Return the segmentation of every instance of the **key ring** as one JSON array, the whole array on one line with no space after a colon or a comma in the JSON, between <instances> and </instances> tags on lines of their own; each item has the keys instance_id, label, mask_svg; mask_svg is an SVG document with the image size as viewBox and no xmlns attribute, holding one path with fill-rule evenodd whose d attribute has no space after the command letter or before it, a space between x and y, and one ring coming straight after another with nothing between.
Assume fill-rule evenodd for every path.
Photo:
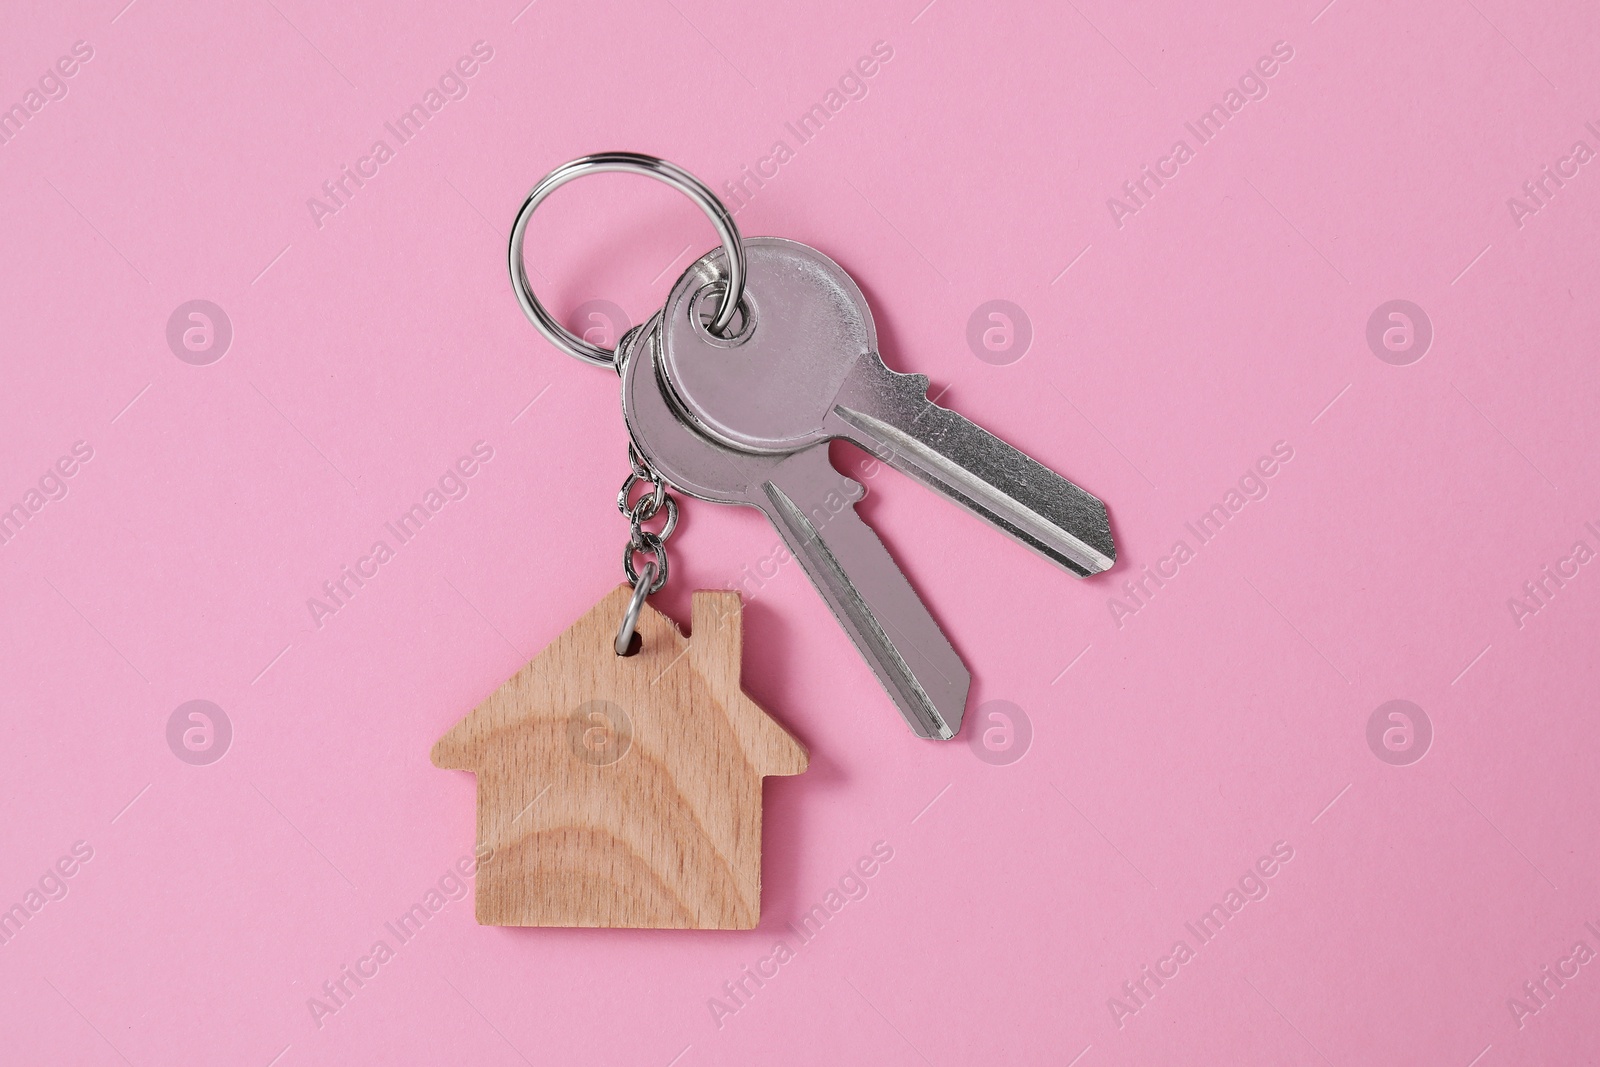
<instances>
[{"instance_id":1,"label":"key ring","mask_svg":"<svg viewBox=\"0 0 1600 1067\"><path fill-rule=\"evenodd\" d=\"M509 239L508 264L513 288L521 308L530 321L552 343L569 355L596 366L615 367L616 352L581 339L559 323L533 293L523 258L525 230L534 211L555 189L581 176L592 173L625 172L653 178L688 196L707 215L717 232L727 256L728 278L718 309L708 329L715 335L723 335L733 320L743 295L746 273L744 249L735 221L715 193L687 171L663 159L638 153L608 152L581 157L556 168L533 187L518 213Z\"/></svg>"},{"instance_id":2,"label":"key ring","mask_svg":"<svg viewBox=\"0 0 1600 1067\"><path fill-rule=\"evenodd\" d=\"M614 653L619 656L628 656L632 640L635 635L638 619L645 599L651 591L651 586L656 576L656 564L653 560L646 563L637 583L614 641Z\"/></svg>"}]
</instances>

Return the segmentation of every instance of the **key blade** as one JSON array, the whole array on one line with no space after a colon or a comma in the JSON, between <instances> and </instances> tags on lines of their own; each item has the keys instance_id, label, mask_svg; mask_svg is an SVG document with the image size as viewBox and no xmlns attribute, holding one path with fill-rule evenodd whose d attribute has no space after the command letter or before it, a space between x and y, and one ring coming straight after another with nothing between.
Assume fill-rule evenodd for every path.
<instances>
[{"instance_id":1,"label":"key blade","mask_svg":"<svg viewBox=\"0 0 1600 1067\"><path fill-rule=\"evenodd\" d=\"M944 494L1052 562L1082 578L1105 570L1115 563L1115 548L1104 503L1098 498L958 414L928 400L926 376L894 373L873 353L862 356L837 396L828 420L835 431L905 473Z\"/></svg>"},{"instance_id":2,"label":"key blade","mask_svg":"<svg viewBox=\"0 0 1600 1067\"><path fill-rule=\"evenodd\" d=\"M864 493L860 485L836 473L828 459L825 444L797 452L785 460L762 486L766 513L917 736L938 739L952 739L960 728L970 684L970 673L878 536L856 513L853 502Z\"/></svg>"}]
</instances>

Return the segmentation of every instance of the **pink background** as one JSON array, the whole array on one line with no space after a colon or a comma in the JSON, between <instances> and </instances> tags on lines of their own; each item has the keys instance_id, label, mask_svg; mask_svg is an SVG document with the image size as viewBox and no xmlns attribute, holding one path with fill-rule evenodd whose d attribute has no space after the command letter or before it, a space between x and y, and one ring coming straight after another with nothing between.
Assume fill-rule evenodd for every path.
<instances>
[{"instance_id":1,"label":"pink background","mask_svg":"<svg viewBox=\"0 0 1600 1067\"><path fill-rule=\"evenodd\" d=\"M1594 410L1599 164L1587 163L1520 225L1506 202L1600 126L1600 12L1591 4L1465 0L1022 5L946 0L775 8L701 1L406 4L8 3L0 14L0 105L18 103L78 40L94 53L0 150L5 226L0 507L18 503L79 440L94 454L0 551L0 701L4 701L0 907L20 901L77 841L94 853L0 950L0 1058L17 1063L749 1064L1573 1064L1600 1058L1600 965L1589 963L1520 1021L1507 1002L1600 928L1596 696L1600 566L1585 565L1534 615L1507 606L1581 539L1600 550ZM973 669L967 731L953 744L914 739L797 567L785 565L748 600L746 686L811 748L810 772L768 784L763 924L750 934L481 929L455 901L319 1027L307 1004L471 848L473 779L428 764L434 738L616 582L625 526L611 503L626 466L615 378L558 354L521 318L504 275L504 235L530 184L569 157L617 147L665 155L720 187L782 139L794 154L737 214L742 230L810 242L846 265L872 299L889 365L927 373L955 406L1107 500L1121 556L1113 573L1076 582L894 472L872 477L863 507ZM529 234L536 283L558 312L604 297L642 320L712 236L692 206L652 183L606 175L555 196ZM692 588L727 586L771 555L777 536L756 514L689 502L660 606L683 620ZM315 627L306 603L480 439L495 458L337 614ZM1218 135L1119 227L1107 203L1281 40L1294 54ZM480 40L493 52L449 103L319 227L308 204ZM979 360L966 342L969 315L992 298L1015 301L1032 321L1031 349L1007 366ZM168 748L168 716L194 698L220 705L234 728L224 759L194 767ZM1367 345L1368 316L1392 298L1419 304L1435 335L1420 361L1391 366ZM1389 699L1414 701L1434 729L1425 759L1396 767L1368 747L1367 720ZM225 310L234 338L220 361L191 366L165 340L169 315L199 297ZM1204 547L1186 529L1281 440L1294 458ZM787 930L880 840L894 856L808 945ZM807 145L786 129L881 40L893 56ZM1186 930L1279 841L1294 855L1207 945ZM1021 760L985 763L966 740L994 699L1022 708L1033 733ZM718 1026L709 1003L783 937L796 955ZM1194 553L1136 613L1114 617L1113 598L1182 538ZM1122 990L1182 939L1195 953L1142 1007Z\"/></svg>"}]
</instances>

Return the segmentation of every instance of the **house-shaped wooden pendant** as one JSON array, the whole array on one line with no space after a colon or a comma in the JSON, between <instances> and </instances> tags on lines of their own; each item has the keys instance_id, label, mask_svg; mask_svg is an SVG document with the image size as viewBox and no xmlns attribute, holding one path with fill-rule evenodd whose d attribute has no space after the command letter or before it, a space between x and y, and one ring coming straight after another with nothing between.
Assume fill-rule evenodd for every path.
<instances>
[{"instance_id":1,"label":"house-shaped wooden pendant","mask_svg":"<svg viewBox=\"0 0 1600 1067\"><path fill-rule=\"evenodd\" d=\"M763 776L799 774L808 766L805 748L739 688L742 647L741 601L735 591L696 591L691 596L691 635L686 641L674 623L646 603L638 620L639 652L625 657L614 654L613 637L633 590L621 584L442 737L432 749L433 764L477 774L477 840L493 852L476 877L476 919L484 925L724 929L751 929L759 920Z\"/></svg>"}]
</instances>

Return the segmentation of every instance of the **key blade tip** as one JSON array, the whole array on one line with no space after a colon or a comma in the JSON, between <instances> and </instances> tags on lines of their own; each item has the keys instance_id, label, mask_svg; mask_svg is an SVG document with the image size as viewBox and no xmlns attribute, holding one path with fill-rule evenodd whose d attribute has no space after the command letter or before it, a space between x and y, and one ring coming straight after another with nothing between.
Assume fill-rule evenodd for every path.
<instances>
[{"instance_id":1,"label":"key blade tip","mask_svg":"<svg viewBox=\"0 0 1600 1067\"><path fill-rule=\"evenodd\" d=\"M971 684L971 674L951 649L948 656L938 663L924 658L914 666L902 660L903 672L897 672L892 679L880 673L880 678L891 699L914 734L922 739L951 740L959 733Z\"/></svg>"},{"instance_id":2,"label":"key blade tip","mask_svg":"<svg viewBox=\"0 0 1600 1067\"><path fill-rule=\"evenodd\" d=\"M936 710L931 714L914 719L908 716L907 720L914 734L921 738L942 741L953 740L959 732L964 708L957 711L953 717L948 717Z\"/></svg>"},{"instance_id":3,"label":"key blade tip","mask_svg":"<svg viewBox=\"0 0 1600 1067\"><path fill-rule=\"evenodd\" d=\"M1117 554L1115 540L1110 529L1109 514L1103 503L1091 494L1084 492L1076 523L1058 523L1056 543L1045 549L1045 554L1080 578L1089 577L1110 569L1116 564Z\"/></svg>"},{"instance_id":4,"label":"key blade tip","mask_svg":"<svg viewBox=\"0 0 1600 1067\"><path fill-rule=\"evenodd\" d=\"M951 684L942 694L923 693L924 700L919 700L915 715L907 714L906 718L915 735L927 739L945 741L955 739L963 721L966 703L970 688L970 675L964 672L959 679L951 679Z\"/></svg>"},{"instance_id":5,"label":"key blade tip","mask_svg":"<svg viewBox=\"0 0 1600 1067\"><path fill-rule=\"evenodd\" d=\"M1102 542L1097 538L1097 543L1086 542L1063 532L1052 544L1039 539L1018 536L1019 540L1043 557L1078 578L1087 578L1108 570L1116 564L1116 549L1108 534Z\"/></svg>"},{"instance_id":6,"label":"key blade tip","mask_svg":"<svg viewBox=\"0 0 1600 1067\"><path fill-rule=\"evenodd\" d=\"M1090 553L1086 554L1086 563L1082 577L1089 577L1111 569L1116 564L1116 550L1114 545L1108 542L1105 546L1095 546Z\"/></svg>"}]
</instances>

